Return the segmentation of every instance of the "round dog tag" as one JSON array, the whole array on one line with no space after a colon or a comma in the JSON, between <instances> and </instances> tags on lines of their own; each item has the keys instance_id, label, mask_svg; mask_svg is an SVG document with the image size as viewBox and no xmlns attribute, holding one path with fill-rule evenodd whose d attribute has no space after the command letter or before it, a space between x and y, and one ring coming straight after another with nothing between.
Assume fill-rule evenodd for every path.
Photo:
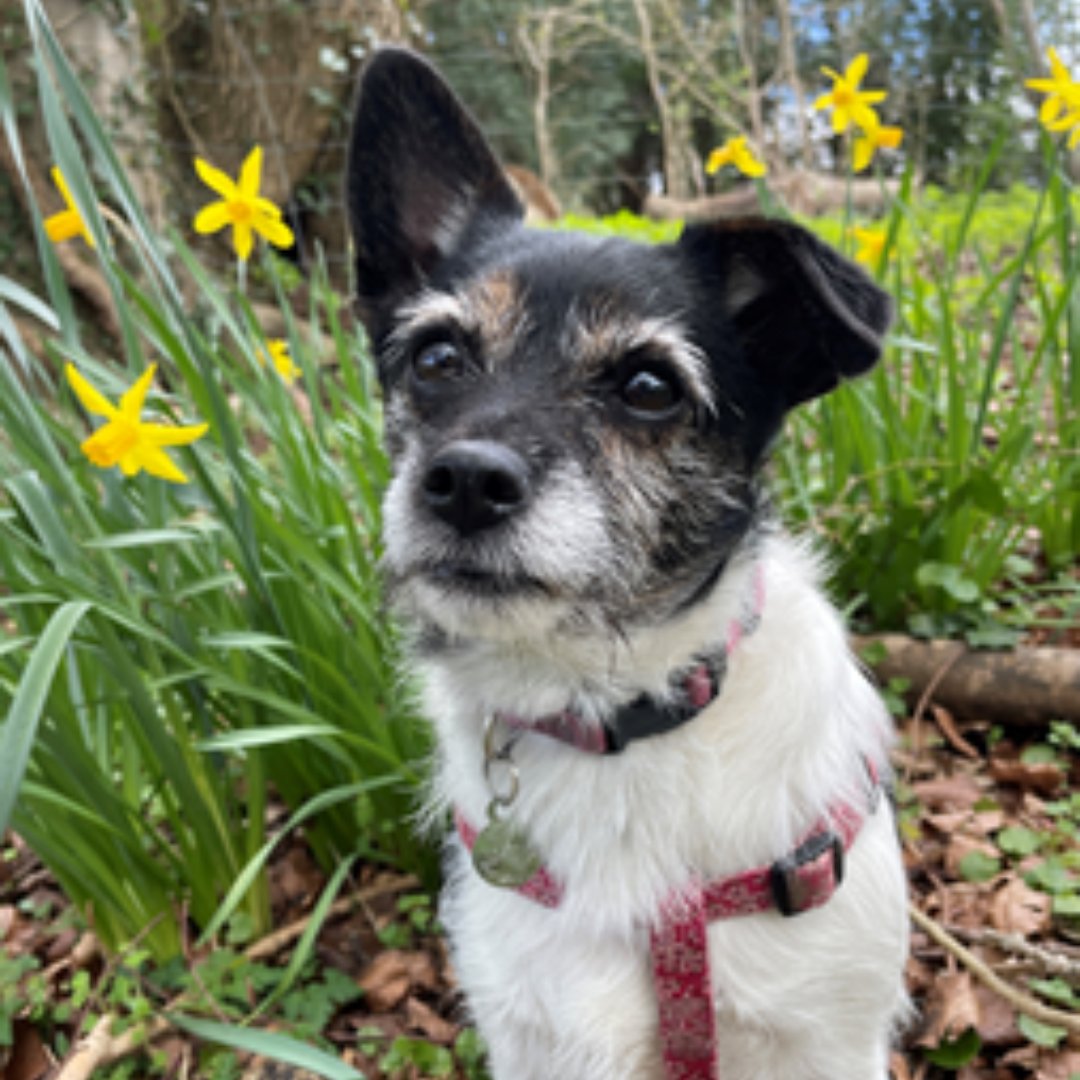
<instances>
[{"instance_id":1,"label":"round dog tag","mask_svg":"<svg viewBox=\"0 0 1080 1080\"><path fill-rule=\"evenodd\" d=\"M478 833L473 846L472 857L476 870L489 884L505 888L520 888L541 869L542 861L525 834L508 821L497 816L495 802L488 809L488 822Z\"/></svg>"}]
</instances>

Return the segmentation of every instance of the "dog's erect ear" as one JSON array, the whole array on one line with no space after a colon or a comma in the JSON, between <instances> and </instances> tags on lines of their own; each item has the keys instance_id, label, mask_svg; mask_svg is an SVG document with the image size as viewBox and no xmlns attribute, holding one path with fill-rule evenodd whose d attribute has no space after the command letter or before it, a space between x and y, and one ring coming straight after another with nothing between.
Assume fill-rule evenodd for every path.
<instances>
[{"instance_id":1,"label":"dog's erect ear","mask_svg":"<svg viewBox=\"0 0 1080 1080\"><path fill-rule=\"evenodd\" d=\"M689 226L678 243L705 290L702 303L716 303L736 329L748 361L768 392L778 394L783 411L832 389L844 378L856 376L870 369L880 355L883 336L892 318L892 301L863 271L805 230L791 223L761 219L745 219Z\"/></svg>"},{"instance_id":2,"label":"dog's erect ear","mask_svg":"<svg viewBox=\"0 0 1080 1080\"><path fill-rule=\"evenodd\" d=\"M347 201L354 241L359 298L362 311L395 300L418 288L437 263L452 253L464 236L485 214L489 219L521 217L523 210L495 156L473 119L437 72L416 54L395 47L376 51L361 74L348 162Z\"/></svg>"}]
</instances>

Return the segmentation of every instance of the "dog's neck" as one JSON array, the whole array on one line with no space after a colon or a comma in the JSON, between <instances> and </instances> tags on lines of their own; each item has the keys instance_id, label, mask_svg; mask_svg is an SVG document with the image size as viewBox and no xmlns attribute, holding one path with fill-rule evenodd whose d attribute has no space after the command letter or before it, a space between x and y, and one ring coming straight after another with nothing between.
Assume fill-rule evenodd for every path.
<instances>
[{"instance_id":1,"label":"dog's neck","mask_svg":"<svg viewBox=\"0 0 1080 1080\"><path fill-rule=\"evenodd\" d=\"M460 637L428 651L421 646L421 662L455 700L470 699L479 721L492 714L514 717L527 725L533 720L573 710L576 723L595 732L603 730L620 709L645 697L664 705L674 702L685 689L685 676L699 665L727 653L756 623L765 602L759 544L747 544L729 559L710 589L694 604L655 624L623 629L617 634L576 635L553 633L542 638L517 641Z\"/></svg>"},{"instance_id":2,"label":"dog's neck","mask_svg":"<svg viewBox=\"0 0 1080 1080\"><path fill-rule=\"evenodd\" d=\"M516 713L498 713L492 718L513 731L537 733L565 743L587 753L606 754L620 753L633 742L662 735L691 721L720 695L727 673L729 658L746 636L753 633L761 619L765 602L764 566L758 561L754 566L749 590L736 617L729 622L723 640L704 654L697 654L669 677L662 697L644 691L616 709L598 726L587 722L575 708L571 707L539 717L522 716Z\"/></svg>"}]
</instances>

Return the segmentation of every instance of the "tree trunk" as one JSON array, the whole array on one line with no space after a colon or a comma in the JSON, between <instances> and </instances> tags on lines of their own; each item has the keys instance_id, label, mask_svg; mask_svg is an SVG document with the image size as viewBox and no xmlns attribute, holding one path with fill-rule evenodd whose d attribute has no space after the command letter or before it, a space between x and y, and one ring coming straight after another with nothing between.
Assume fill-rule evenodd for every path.
<instances>
[{"instance_id":1,"label":"tree trunk","mask_svg":"<svg viewBox=\"0 0 1080 1080\"><path fill-rule=\"evenodd\" d=\"M779 54L781 62L781 72L793 91L798 122L800 146L800 160L805 168L810 168L812 163L812 147L809 120L803 86L799 75L796 57L794 30L791 17L790 0L776 0L776 7L780 39L779 44Z\"/></svg>"},{"instance_id":2,"label":"tree trunk","mask_svg":"<svg viewBox=\"0 0 1080 1080\"><path fill-rule=\"evenodd\" d=\"M684 198L691 194L684 166L685 158L680 143L679 130L664 83L654 39L651 21L645 0L634 0L634 7L639 29L640 50L645 64L648 82L660 124L665 182L665 189L668 195L675 198Z\"/></svg>"}]
</instances>

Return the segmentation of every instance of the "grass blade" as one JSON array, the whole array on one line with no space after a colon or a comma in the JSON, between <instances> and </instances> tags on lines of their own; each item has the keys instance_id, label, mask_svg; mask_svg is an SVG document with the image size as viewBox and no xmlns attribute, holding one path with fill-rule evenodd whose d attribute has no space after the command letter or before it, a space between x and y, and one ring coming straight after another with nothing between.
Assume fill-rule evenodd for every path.
<instances>
[{"instance_id":1,"label":"grass blade","mask_svg":"<svg viewBox=\"0 0 1080 1080\"><path fill-rule=\"evenodd\" d=\"M3 726L0 730L0 835L7 829L45 704L58 667L77 625L92 605L86 601L70 601L58 608L51 617L22 674Z\"/></svg>"}]
</instances>

